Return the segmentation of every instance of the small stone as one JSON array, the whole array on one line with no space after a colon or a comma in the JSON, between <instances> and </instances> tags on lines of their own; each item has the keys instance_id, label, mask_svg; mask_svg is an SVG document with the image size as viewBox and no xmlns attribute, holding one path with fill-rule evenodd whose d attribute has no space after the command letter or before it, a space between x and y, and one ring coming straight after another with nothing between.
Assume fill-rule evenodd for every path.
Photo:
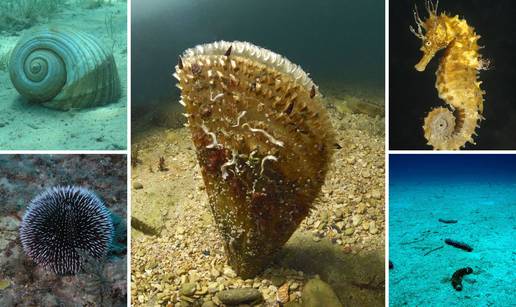
<instances>
[{"instance_id":1,"label":"small stone","mask_svg":"<svg viewBox=\"0 0 516 307\"><path fill-rule=\"evenodd\" d=\"M231 268L227 267L223 269L223 275L229 278L235 278L237 275Z\"/></svg>"},{"instance_id":2,"label":"small stone","mask_svg":"<svg viewBox=\"0 0 516 307\"><path fill-rule=\"evenodd\" d=\"M217 307L217 306L214 302L210 300L211 301L205 301L202 305L201 307Z\"/></svg>"},{"instance_id":3,"label":"small stone","mask_svg":"<svg viewBox=\"0 0 516 307\"><path fill-rule=\"evenodd\" d=\"M296 290L299 286L300 285L296 282L295 282L291 284L289 288L291 289L289 290Z\"/></svg>"},{"instance_id":4,"label":"small stone","mask_svg":"<svg viewBox=\"0 0 516 307\"><path fill-rule=\"evenodd\" d=\"M137 190L142 189L143 189L143 187L142 183L138 182L134 182L133 184L133 188Z\"/></svg>"},{"instance_id":5,"label":"small stone","mask_svg":"<svg viewBox=\"0 0 516 307\"><path fill-rule=\"evenodd\" d=\"M180 294L188 297L193 295L195 293L196 289L196 284L194 283L186 283L182 285L180 292Z\"/></svg>"},{"instance_id":6,"label":"small stone","mask_svg":"<svg viewBox=\"0 0 516 307\"><path fill-rule=\"evenodd\" d=\"M189 274L189 280L191 283L195 283L200 280L200 274L195 271L190 271Z\"/></svg>"},{"instance_id":7,"label":"small stone","mask_svg":"<svg viewBox=\"0 0 516 307\"><path fill-rule=\"evenodd\" d=\"M179 234L183 234L185 231L184 227L180 226L176 227L176 233Z\"/></svg>"},{"instance_id":8,"label":"small stone","mask_svg":"<svg viewBox=\"0 0 516 307\"><path fill-rule=\"evenodd\" d=\"M353 226L355 226L355 227L360 224L361 220L362 222L362 217L359 215L353 215L352 220Z\"/></svg>"},{"instance_id":9,"label":"small stone","mask_svg":"<svg viewBox=\"0 0 516 307\"><path fill-rule=\"evenodd\" d=\"M320 279L310 279L306 284L303 289L302 293L303 307L321 306L330 307L342 307L342 305L331 287Z\"/></svg>"},{"instance_id":10,"label":"small stone","mask_svg":"<svg viewBox=\"0 0 516 307\"><path fill-rule=\"evenodd\" d=\"M371 177L371 175L369 171L370 170L365 170L362 172L362 176L365 178L367 178Z\"/></svg>"},{"instance_id":11,"label":"small stone","mask_svg":"<svg viewBox=\"0 0 516 307\"><path fill-rule=\"evenodd\" d=\"M284 304L289 301L289 286L286 282L284 285L279 288L278 287L277 294L277 298L276 296L277 301L283 304Z\"/></svg>"},{"instance_id":12,"label":"small stone","mask_svg":"<svg viewBox=\"0 0 516 307\"><path fill-rule=\"evenodd\" d=\"M345 227L345 222L343 221L339 221L341 222L337 222L336 225L338 228L338 229L342 231Z\"/></svg>"},{"instance_id":13,"label":"small stone","mask_svg":"<svg viewBox=\"0 0 516 307\"><path fill-rule=\"evenodd\" d=\"M316 221L313 225L314 228L317 229L318 229L321 224L321 221Z\"/></svg>"},{"instance_id":14,"label":"small stone","mask_svg":"<svg viewBox=\"0 0 516 307\"><path fill-rule=\"evenodd\" d=\"M354 228L352 227L348 228L345 230L345 235L350 236L354 233Z\"/></svg>"},{"instance_id":15,"label":"small stone","mask_svg":"<svg viewBox=\"0 0 516 307\"><path fill-rule=\"evenodd\" d=\"M1 290L5 289L10 286L10 281L6 280L0 280L0 290Z\"/></svg>"},{"instance_id":16,"label":"small stone","mask_svg":"<svg viewBox=\"0 0 516 307\"><path fill-rule=\"evenodd\" d=\"M220 271L214 268L213 268L210 273L213 278L216 278L220 276L221 275Z\"/></svg>"},{"instance_id":17,"label":"small stone","mask_svg":"<svg viewBox=\"0 0 516 307\"><path fill-rule=\"evenodd\" d=\"M362 227L364 230L368 230L369 228L369 222L365 221L362 223Z\"/></svg>"},{"instance_id":18,"label":"small stone","mask_svg":"<svg viewBox=\"0 0 516 307\"><path fill-rule=\"evenodd\" d=\"M229 305L235 305L247 303L252 303L250 302L256 303L262 301L263 299L261 292L256 289L252 288L241 288L239 289L231 289L222 291L217 294L217 298L223 303Z\"/></svg>"},{"instance_id":19,"label":"small stone","mask_svg":"<svg viewBox=\"0 0 516 307\"><path fill-rule=\"evenodd\" d=\"M381 191L376 189L371 192L371 196L374 198L379 199L382 197L382 193L380 192Z\"/></svg>"},{"instance_id":20,"label":"small stone","mask_svg":"<svg viewBox=\"0 0 516 307\"><path fill-rule=\"evenodd\" d=\"M378 231L377 227L374 221L372 221L369 226L369 232L372 234L376 234Z\"/></svg>"},{"instance_id":21,"label":"small stone","mask_svg":"<svg viewBox=\"0 0 516 307\"><path fill-rule=\"evenodd\" d=\"M364 203L359 203L357 207L356 212L359 214L363 214L365 211L367 207L368 206Z\"/></svg>"},{"instance_id":22,"label":"small stone","mask_svg":"<svg viewBox=\"0 0 516 307\"><path fill-rule=\"evenodd\" d=\"M219 284L216 282L210 282L208 285L208 292L212 294L217 293L219 289L218 290Z\"/></svg>"},{"instance_id":23,"label":"small stone","mask_svg":"<svg viewBox=\"0 0 516 307\"><path fill-rule=\"evenodd\" d=\"M328 213L327 211L323 211L321 214L320 221L321 219L321 222L326 224L328 221Z\"/></svg>"},{"instance_id":24,"label":"small stone","mask_svg":"<svg viewBox=\"0 0 516 307\"><path fill-rule=\"evenodd\" d=\"M279 287L283 285L286 281L286 279L282 276L272 276L271 281L272 285Z\"/></svg>"}]
</instances>

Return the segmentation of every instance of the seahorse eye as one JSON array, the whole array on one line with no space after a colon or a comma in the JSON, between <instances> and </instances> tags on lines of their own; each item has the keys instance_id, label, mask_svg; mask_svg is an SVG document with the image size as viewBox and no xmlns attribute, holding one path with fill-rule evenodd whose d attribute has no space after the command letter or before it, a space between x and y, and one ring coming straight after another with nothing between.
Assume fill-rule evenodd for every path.
<instances>
[{"instance_id":1,"label":"seahorse eye","mask_svg":"<svg viewBox=\"0 0 516 307\"><path fill-rule=\"evenodd\" d=\"M432 42L427 40L425 43L426 46L429 47L430 47L432 43L430 43Z\"/></svg>"}]
</instances>

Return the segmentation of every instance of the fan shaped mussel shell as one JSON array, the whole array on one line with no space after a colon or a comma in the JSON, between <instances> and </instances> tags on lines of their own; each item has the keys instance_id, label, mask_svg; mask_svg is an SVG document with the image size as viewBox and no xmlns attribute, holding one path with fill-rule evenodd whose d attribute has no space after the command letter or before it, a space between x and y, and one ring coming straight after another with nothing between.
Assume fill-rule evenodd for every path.
<instances>
[{"instance_id":1,"label":"fan shaped mussel shell","mask_svg":"<svg viewBox=\"0 0 516 307\"><path fill-rule=\"evenodd\" d=\"M329 118L314 83L301 68L280 55L246 42L229 42L221 41L188 49L179 59L174 76L179 80L178 86L181 90L181 102L184 106L209 200L216 224L225 242L225 249L229 263L242 278L249 278L261 272L308 214L321 189L333 154L334 135Z\"/></svg>"},{"instance_id":2,"label":"fan shaped mussel shell","mask_svg":"<svg viewBox=\"0 0 516 307\"><path fill-rule=\"evenodd\" d=\"M13 49L9 63L9 70L11 81L18 92L30 102L39 103L50 108L64 110L93 107L102 105L119 100L121 93L120 82L116 65L113 55L97 38L90 34L65 27L56 27L39 27L25 34Z\"/></svg>"}]
</instances>

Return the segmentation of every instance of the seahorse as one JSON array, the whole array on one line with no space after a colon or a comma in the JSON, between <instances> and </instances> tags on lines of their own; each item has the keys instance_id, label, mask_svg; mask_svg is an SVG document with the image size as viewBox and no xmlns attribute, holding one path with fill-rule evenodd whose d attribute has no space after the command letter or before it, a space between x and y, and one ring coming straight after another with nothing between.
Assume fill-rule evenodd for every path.
<instances>
[{"instance_id":1,"label":"seahorse","mask_svg":"<svg viewBox=\"0 0 516 307\"><path fill-rule=\"evenodd\" d=\"M436 150L457 150L465 146L467 142L474 144L473 137L482 117L485 91L480 88L482 82L478 80L478 74L480 70L487 70L489 66L489 60L483 58L479 53L480 48L477 42L480 38L475 32L473 27L469 26L467 21L456 16L452 17L443 12L439 16L437 12L438 4L427 0L425 4L429 16L425 21L421 20L416 7L414 13L417 30L410 26L410 30L414 35L422 40L422 45L420 49L423 53L421 60L415 66L416 70L420 72L424 71L427 65L440 49L446 49L440 61L436 74L436 81L435 85L439 96L450 108L438 107L429 112L424 121L423 129L425 137L430 145Z\"/></svg>"}]
</instances>

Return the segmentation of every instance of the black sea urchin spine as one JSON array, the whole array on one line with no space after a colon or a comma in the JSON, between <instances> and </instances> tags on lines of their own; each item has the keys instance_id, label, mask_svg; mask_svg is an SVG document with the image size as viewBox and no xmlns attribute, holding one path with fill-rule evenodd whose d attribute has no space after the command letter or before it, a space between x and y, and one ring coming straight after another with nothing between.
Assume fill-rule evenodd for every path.
<instances>
[{"instance_id":1,"label":"black sea urchin spine","mask_svg":"<svg viewBox=\"0 0 516 307\"><path fill-rule=\"evenodd\" d=\"M105 256L110 247L114 231L110 213L101 199L87 189L71 186L65 187L54 187L46 190L31 201L21 223L20 230L20 237L24 250L28 256L40 265L60 275L66 275L75 274L80 270L83 259L83 252L92 257L99 259Z\"/></svg>"}]
</instances>

